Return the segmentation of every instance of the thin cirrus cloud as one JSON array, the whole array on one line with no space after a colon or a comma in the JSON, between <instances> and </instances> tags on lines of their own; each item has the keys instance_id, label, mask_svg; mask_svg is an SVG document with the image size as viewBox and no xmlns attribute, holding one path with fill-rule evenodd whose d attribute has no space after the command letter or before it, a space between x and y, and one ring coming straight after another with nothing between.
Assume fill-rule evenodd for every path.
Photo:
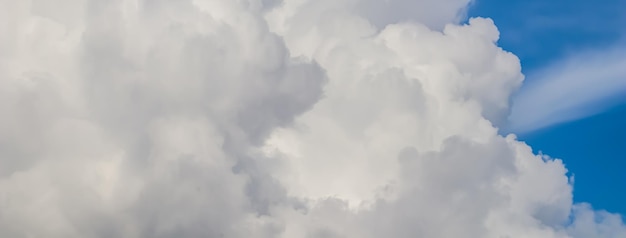
<instances>
[{"instance_id":1,"label":"thin cirrus cloud","mask_svg":"<svg viewBox=\"0 0 626 238\"><path fill-rule=\"evenodd\" d=\"M626 94L626 47L619 45L600 50L586 51L568 57L529 75L530 83L524 86L518 94L514 97L512 110L507 127L510 131L521 133L529 132L557 124L582 118L599 113L624 99L621 95Z\"/></svg>"},{"instance_id":2,"label":"thin cirrus cloud","mask_svg":"<svg viewBox=\"0 0 626 238\"><path fill-rule=\"evenodd\" d=\"M572 186L561 161L532 153L532 149L512 135L502 137L492 123L508 113L510 96L523 82L518 58L496 46L499 33L492 20L477 17L462 25L456 21L465 8L466 1L441 1L421 17L397 17L392 10L404 6L427 10L435 1L389 1L389 17L371 16L365 9L376 5L374 0L301 0L265 1L195 0L191 1L65 0L61 5L39 0L23 1L0 0L0 108L4 115L0 119L0 237L296 237L489 237L581 237L624 237L626 229L620 216L572 202Z\"/></svg>"}]
</instances>

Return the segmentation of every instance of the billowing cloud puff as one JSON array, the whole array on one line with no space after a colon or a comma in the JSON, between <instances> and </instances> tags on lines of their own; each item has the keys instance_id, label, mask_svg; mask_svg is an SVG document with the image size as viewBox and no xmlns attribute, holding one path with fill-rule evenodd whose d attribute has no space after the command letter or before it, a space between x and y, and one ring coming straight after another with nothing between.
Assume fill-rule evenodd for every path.
<instances>
[{"instance_id":1,"label":"billowing cloud puff","mask_svg":"<svg viewBox=\"0 0 626 238\"><path fill-rule=\"evenodd\" d=\"M151 1L131 0L66 0L53 3L41 0L1 0L0 25L0 107L4 116L0 118L0 237L438 237L624 237L626 229L619 215L595 211L588 205L572 203L572 186L561 161L533 154L531 149L512 135L501 137L496 126L509 114L509 96L522 84L518 58L497 47L498 31L491 20L478 18L463 26L455 23L468 1L389 1L384 4L373 0L312 1L222 0Z\"/></svg>"}]
</instances>

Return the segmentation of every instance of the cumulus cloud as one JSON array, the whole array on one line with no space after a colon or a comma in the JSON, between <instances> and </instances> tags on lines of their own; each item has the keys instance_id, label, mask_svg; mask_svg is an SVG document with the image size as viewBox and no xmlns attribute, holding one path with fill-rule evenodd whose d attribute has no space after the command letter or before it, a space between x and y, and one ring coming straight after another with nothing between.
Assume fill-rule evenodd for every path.
<instances>
[{"instance_id":1,"label":"cumulus cloud","mask_svg":"<svg viewBox=\"0 0 626 238\"><path fill-rule=\"evenodd\" d=\"M523 88L515 98L507 127L508 130L520 133L527 132L547 127L552 125L582 118L601 112L614 105L616 101L623 100L618 96L626 93L626 48L622 46L613 46L602 50L586 51L570 56L530 75L533 80Z\"/></svg>"},{"instance_id":2,"label":"cumulus cloud","mask_svg":"<svg viewBox=\"0 0 626 238\"><path fill-rule=\"evenodd\" d=\"M381 3L373 0L288 0L278 1L258 0L114 1L64 0L61 5L39 0L1 0L0 7L0 108L5 116L0 117L0 237L497 237L622 237L625 227L619 215L595 211L588 205L572 204L572 186L561 161L533 154L531 149L512 135L501 137L494 125L507 117L511 93L523 83L518 58L497 47L498 32L491 19L475 18L466 25L455 24L467 1L387 1L384 15L371 15Z\"/></svg>"}]
</instances>

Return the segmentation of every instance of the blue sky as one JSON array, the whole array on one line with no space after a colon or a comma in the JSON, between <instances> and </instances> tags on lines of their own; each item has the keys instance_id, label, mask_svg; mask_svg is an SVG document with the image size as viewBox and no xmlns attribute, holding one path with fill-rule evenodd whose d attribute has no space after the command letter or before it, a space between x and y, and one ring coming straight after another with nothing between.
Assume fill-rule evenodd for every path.
<instances>
[{"instance_id":1,"label":"blue sky","mask_svg":"<svg viewBox=\"0 0 626 238\"><path fill-rule=\"evenodd\" d=\"M540 94L541 90L534 90L528 86L522 87L518 105L528 104L519 114L534 115L533 109L537 109L537 119L546 123L538 128L510 129L539 152L563 159L571 174L575 175L574 196L575 202L589 202L599 209L626 214L626 145L626 77L624 64L626 44L626 0L589 1L569 1L517 0L506 1L490 0L478 0L470 10L469 17L480 16L493 18L501 33L499 45L506 50L513 52L520 58L527 85L537 85L546 89ZM545 96L547 102L531 98L548 93L552 94L556 90L562 93L557 96ZM554 108L559 108L558 115L547 113ZM536 121L529 120L530 124L537 125ZM583 86L576 89L576 83Z\"/></svg>"}]
</instances>

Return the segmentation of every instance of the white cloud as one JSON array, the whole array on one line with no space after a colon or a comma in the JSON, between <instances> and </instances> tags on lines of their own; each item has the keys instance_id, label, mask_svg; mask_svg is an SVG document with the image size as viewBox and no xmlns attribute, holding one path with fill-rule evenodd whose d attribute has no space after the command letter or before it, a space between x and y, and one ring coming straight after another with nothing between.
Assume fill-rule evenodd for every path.
<instances>
[{"instance_id":1,"label":"white cloud","mask_svg":"<svg viewBox=\"0 0 626 238\"><path fill-rule=\"evenodd\" d=\"M355 9L366 18L375 25L379 27L383 27L389 24L410 21L419 22L432 28L441 29L448 23L460 21L464 15L467 6L473 0L450 0L440 1L436 0L404 1L393 0L381 1L367 0L365 1L359 1Z\"/></svg>"},{"instance_id":2,"label":"white cloud","mask_svg":"<svg viewBox=\"0 0 626 238\"><path fill-rule=\"evenodd\" d=\"M415 16L404 14L374 19L360 6L374 6L375 1L244 0L136 1L127 0L99 1L66 0L66 6L42 1L0 1L0 23L0 75L0 131L0 237L460 237L614 237L625 229L620 217L572 204L571 186L560 161L532 154L531 149L511 136L501 137L492 124L507 116L509 95L523 82L517 57L496 47L498 32L490 19L472 19L469 25L441 24L454 21L465 6L463 1L440 1L426 14L423 9L434 2L389 1L389 9L416 7ZM606 217L601 222L591 216Z\"/></svg>"},{"instance_id":3,"label":"white cloud","mask_svg":"<svg viewBox=\"0 0 626 238\"><path fill-rule=\"evenodd\" d=\"M532 82L525 86L515 98L507 130L522 133L544 128L552 125L582 118L601 112L614 104L614 97L626 93L626 50L621 46L614 46L602 50L588 51L572 55L531 75Z\"/></svg>"}]
</instances>

